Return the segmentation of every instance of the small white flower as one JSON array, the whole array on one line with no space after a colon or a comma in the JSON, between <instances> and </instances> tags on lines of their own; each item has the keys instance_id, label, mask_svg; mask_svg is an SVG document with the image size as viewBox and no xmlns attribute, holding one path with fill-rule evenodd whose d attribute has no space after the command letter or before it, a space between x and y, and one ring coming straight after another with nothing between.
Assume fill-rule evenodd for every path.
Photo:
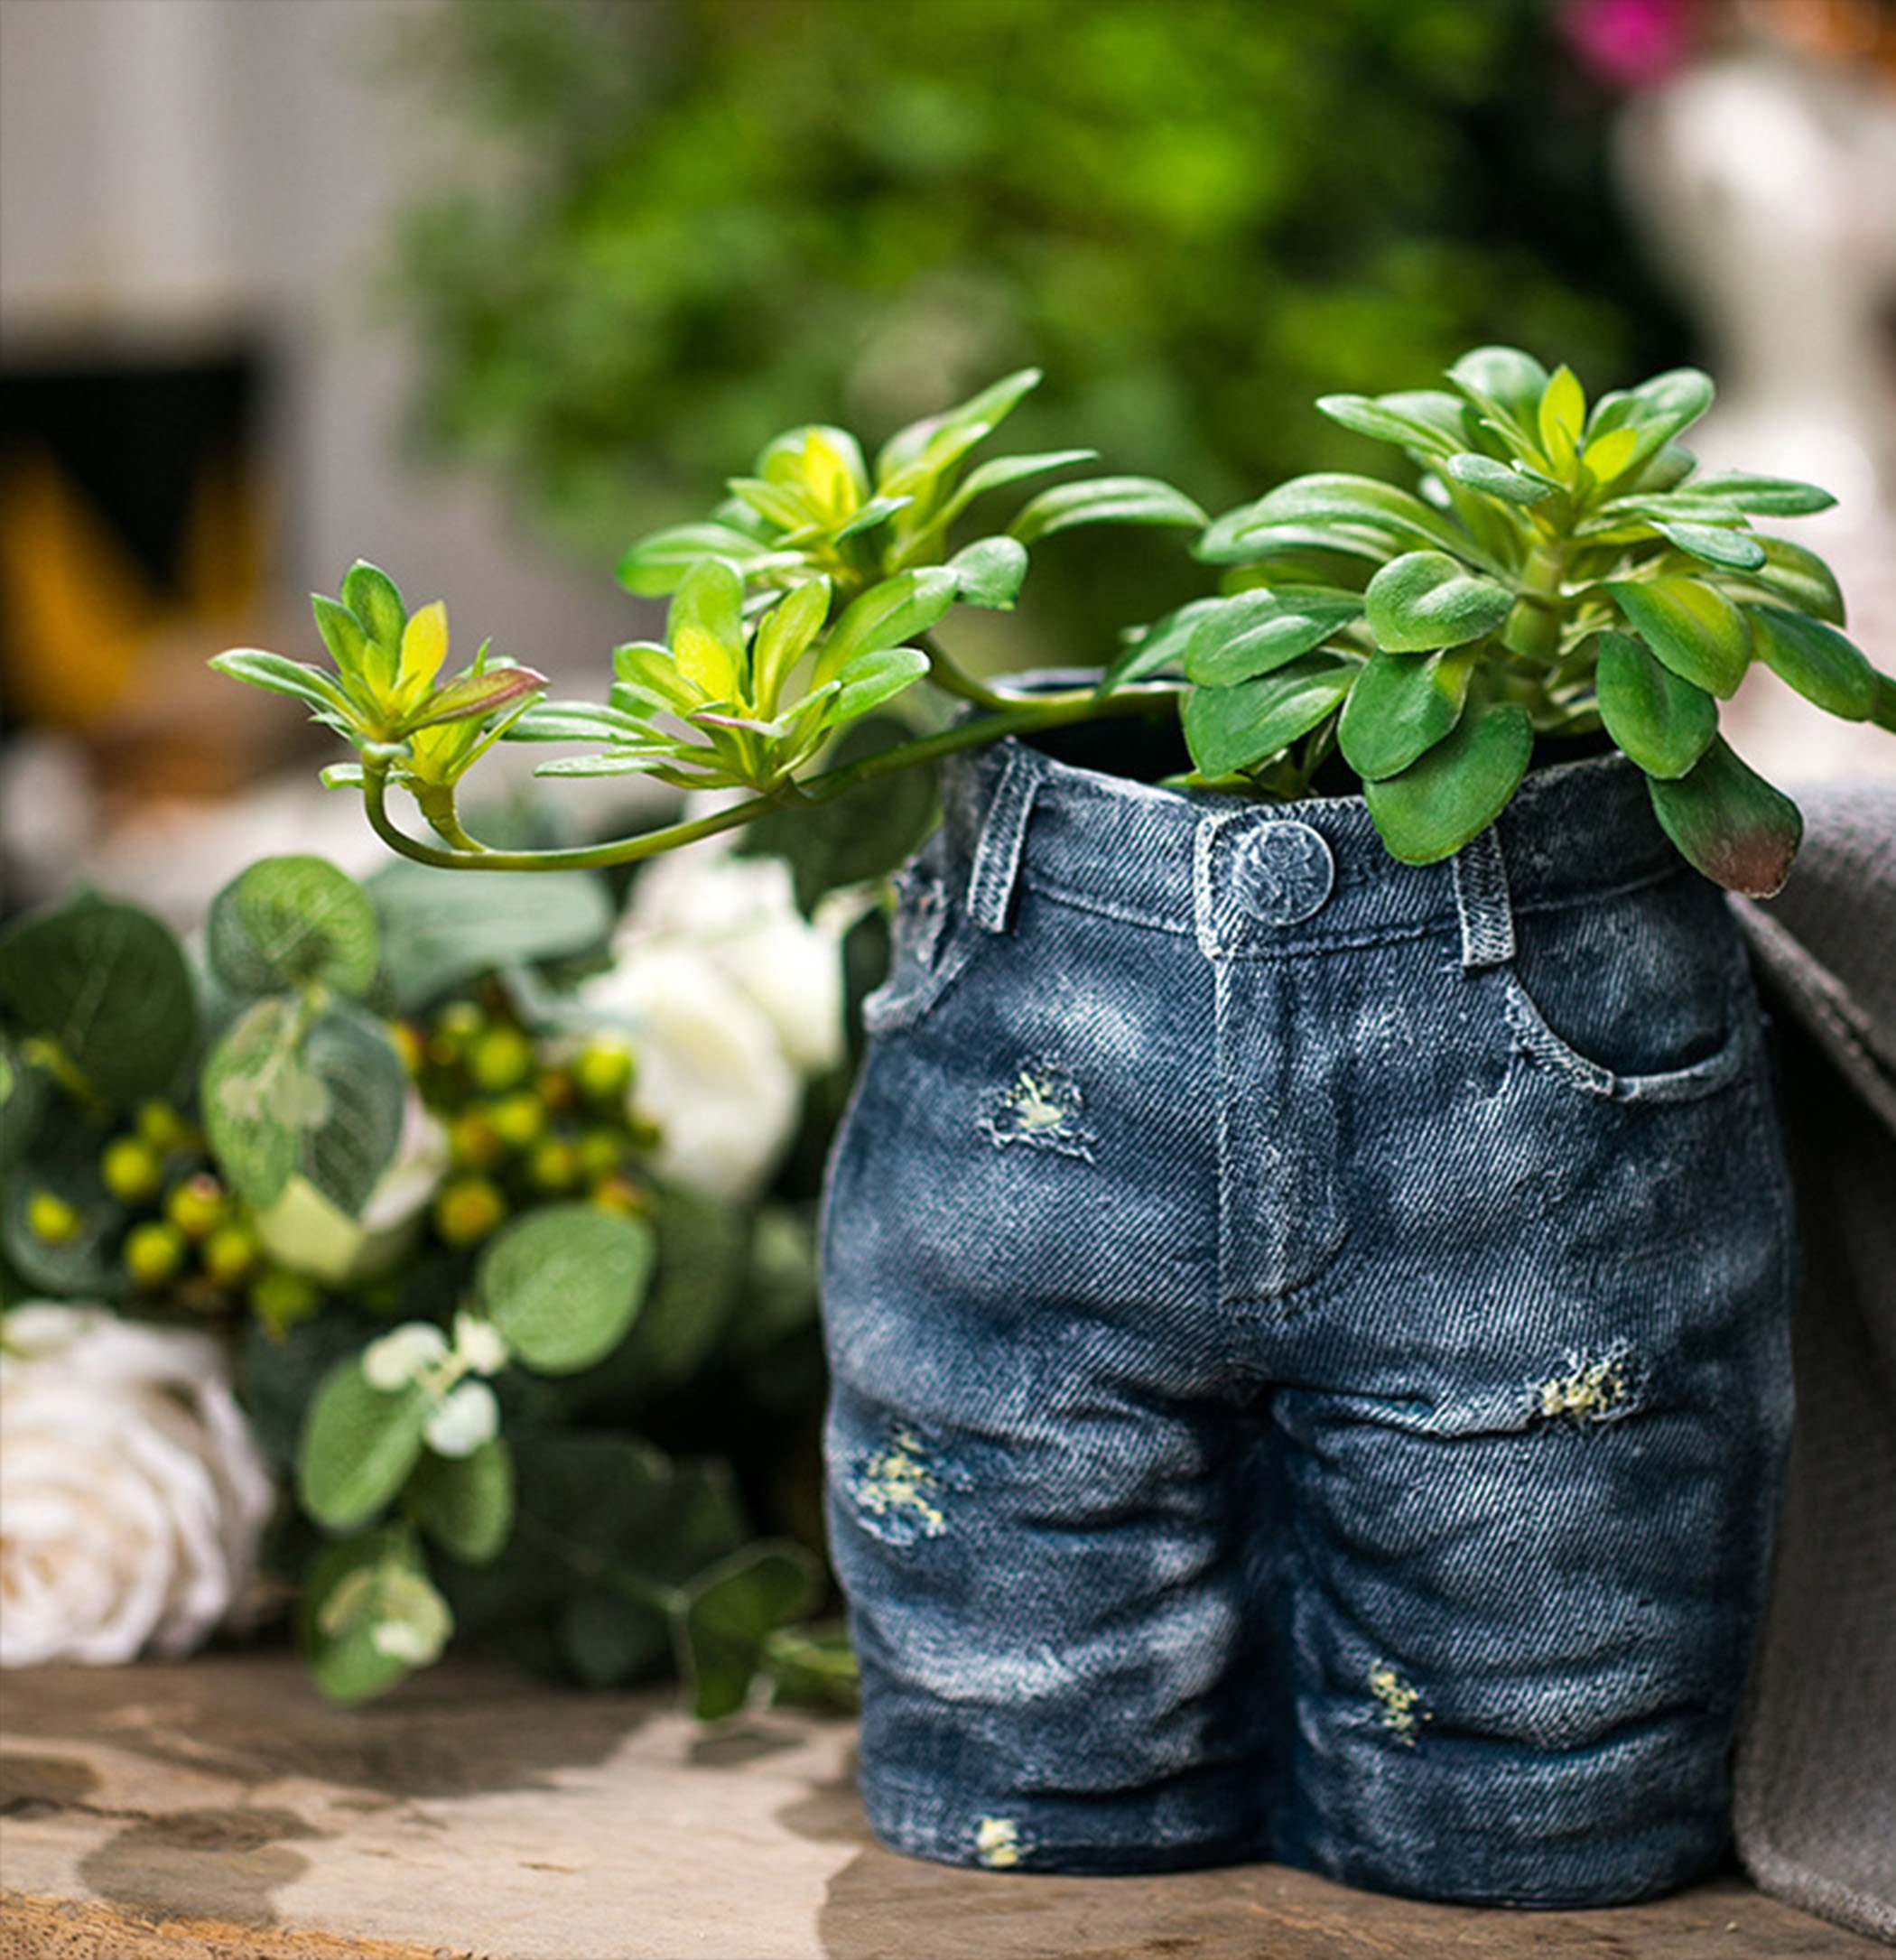
<instances>
[{"instance_id":1,"label":"small white flower","mask_svg":"<svg viewBox=\"0 0 1896 1960\"><path fill-rule=\"evenodd\" d=\"M413 1322L400 1325L366 1348L361 1358L362 1372L371 1387L386 1393L399 1392L412 1384L449 1353L449 1342L442 1330L432 1323Z\"/></svg>"},{"instance_id":2,"label":"small white flower","mask_svg":"<svg viewBox=\"0 0 1896 1960\"><path fill-rule=\"evenodd\" d=\"M231 1392L223 1352L205 1334L123 1321L103 1306L26 1303L6 1315L0 1361L0 1666L21 1666L59 1660L116 1664L146 1651L171 1658L191 1651L218 1624L242 1624L261 1530L274 1500L274 1483Z\"/></svg>"},{"instance_id":3,"label":"small white flower","mask_svg":"<svg viewBox=\"0 0 1896 1960\"><path fill-rule=\"evenodd\" d=\"M438 1657L439 1646L425 1630L400 1621L383 1620L375 1623L370 1630L370 1643L377 1653L418 1667L431 1664Z\"/></svg>"},{"instance_id":4,"label":"small white flower","mask_svg":"<svg viewBox=\"0 0 1896 1960\"><path fill-rule=\"evenodd\" d=\"M452 1458L469 1457L499 1432L499 1406L492 1389L483 1382L467 1381L455 1388L434 1412L424 1430L425 1442L438 1454Z\"/></svg>"},{"instance_id":5,"label":"small white flower","mask_svg":"<svg viewBox=\"0 0 1896 1960\"><path fill-rule=\"evenodd\" d=\"M489 1377L500 1371L510 1360L508 1345L492 1323L464 1312L458 1313L455 1321L454 1355L469 1372Z\"/></svg>"}]
</instances>

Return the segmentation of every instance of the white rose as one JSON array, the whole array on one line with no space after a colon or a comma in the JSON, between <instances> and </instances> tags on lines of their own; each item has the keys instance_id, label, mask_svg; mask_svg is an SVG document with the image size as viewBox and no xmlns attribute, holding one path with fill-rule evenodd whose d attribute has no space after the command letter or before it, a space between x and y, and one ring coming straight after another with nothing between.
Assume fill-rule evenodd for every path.
<instances>
[{"instance_id":1,"label":"white rose","mask_svg":"<svg viewBox=\"0 0 1896 1960\"><path fill-rule=\"evenodd\" d=\"M125 1322L103 1307L28 1303L6 1314L0 1335L0 1666L22 1666L58 1660L116 1664L144 1652L175 1658L197 1647L218 1623L242 1623L262 1528L274 1503L274 1483L231 1392L221 1350L208 1335Z\"/></svg>"},{"instance_id":2,"label":"white rose","mask_svg":"<svg viewBox=\"0 0 1896 1960\"><path fill-rule=\"evenodd\" d=\"M796 910L791 869L783 859L740 857L715 849L694 847L655 861L640 876L616 943L622 956L634 957L651 944L689 944L711 962L767 1016L791 1065L807 1075L835 1066L844 1054L843 981L839 935L823 924L805 921Z\"/></svg>"},{"instance_id":3,"label":"white rose","mask_svg":"<svg viewBox=\"0 0 1896 1960\"><path fill-rule=\"evenodd\" d=\"M254 1219L258 1239L270 1257L282 1266L332 1287L376 1279L398 1264L420 1232L424 1213L445 1176L450 1162L450 1142L444 1128L424 1107L419 1095L410 1091L397 1154L371 1193L358 1219L349 1217L300 1175L292 1177L276 1203Z\"/></svg>"},{"instance_id":4,"label":"white rose","mask_svg":"<svg viewBox=\"0 0 1896 1960\"><path fill-rule=\"evenodd\" d=\"M627 952L614 970L588 982L580 998L589 1011L633 1027L638 1071L632 1093L634 1107L661 1135L654 1166L662 1177L715 1197L741 1202L761 1190L795 1128L799 1099L799 1082L773 1024L755 1002L700 950L679 942L652 941Z\"/></svg>"}]
</instances>

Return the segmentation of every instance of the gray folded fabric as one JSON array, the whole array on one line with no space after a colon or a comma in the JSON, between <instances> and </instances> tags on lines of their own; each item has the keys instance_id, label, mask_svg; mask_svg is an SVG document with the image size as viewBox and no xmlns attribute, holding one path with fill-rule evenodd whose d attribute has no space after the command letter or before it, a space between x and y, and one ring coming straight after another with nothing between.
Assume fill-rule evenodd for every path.
<instances>
[{"instance_id":1,"label":"gray folded fabric","mask_svg":"<svg viewBox=\"0 0 1896 1960\"><path fill-rule=\"evenodd\" d=\"M1768 907L1734 902L1782 1034L1781 1099L1799 1217L1802 1269L1794 1334L1796 1417L1787 1493L1768 1609L1736 1761L1735 1831L1740 1857L1759 1886L1796 1906L1896 1945L1896 784L1864 784L1800 790L1808 835L1790 884Z\"/></svg>"}]
</instances>

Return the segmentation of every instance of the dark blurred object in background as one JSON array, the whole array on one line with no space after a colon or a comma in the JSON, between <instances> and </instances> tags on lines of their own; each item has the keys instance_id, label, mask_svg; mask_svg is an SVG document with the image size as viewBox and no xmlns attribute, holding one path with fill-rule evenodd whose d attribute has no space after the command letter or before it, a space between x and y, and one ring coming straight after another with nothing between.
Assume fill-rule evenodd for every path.
<instances>
[{"instance_id":1,"label":"dark blurred object in background","mask_svg":"<svg viewBox=\"0 0 1896 1960\"><path fill-rule=\"evenodd\" d=\"M463 128L464 166L414 205L401 233L400 296L423 339L422 419L440 442L496 463L556 527L606 565L639 530L691 514L781 425L827 416L879 433L1028 362L1048 373L1018 432L1030 448L1093 432L1112 469L1165 475L1216 509L1298 468L1384 468L1371 445L1327 425L1307 405L1320 393L1427 385L1461 346L1492 338L1558 351L1601 387L1688 353L1675 310L1647 277L1613 198L1602 135L1611 100L1577 69L1542 0L956 0L954 5L765 1L458 0L419 21L398 61ZM1175 542L1140 538L1064 573L1058 553L1036 573L1036 612L1055 633L1002 656L1104 658L1111 623L1151 616L1191 583Z\"/></svg>"}]
</instances>

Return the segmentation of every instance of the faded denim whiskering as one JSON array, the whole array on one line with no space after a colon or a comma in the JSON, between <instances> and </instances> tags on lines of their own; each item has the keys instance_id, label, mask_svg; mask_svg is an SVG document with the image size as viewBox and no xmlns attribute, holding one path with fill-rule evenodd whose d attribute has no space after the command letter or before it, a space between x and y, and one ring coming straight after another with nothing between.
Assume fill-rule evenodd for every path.
<instances>
[{"instance_id":1,"label":"faded denim whiskering","mask_svg":"<svg viewBox=\"0 0 1896 1960\"><path fill-rule=\"evenodd\" d=\"M1355 798L1275 805L1174 794L1006 744L950 768L944 827L904 877L893 974L867 1008L872 1049L833 1160L824 1232L831 1534L864 1675L863 1792L875 1829L898 1850L995 1869L1111 1873L1268 1857L1406 1894L1545 1906L1609 1903L1665 1891L1713 1864L1727 1835L1727 1758L1765 1578L1789 1421L1789 1200L1743 953L1719 895L1684 867L1654 823L1636 771L1613 757L1547 771L1455 861L1417 869L1390 860Z\"/></svg>"}]
</instances>

